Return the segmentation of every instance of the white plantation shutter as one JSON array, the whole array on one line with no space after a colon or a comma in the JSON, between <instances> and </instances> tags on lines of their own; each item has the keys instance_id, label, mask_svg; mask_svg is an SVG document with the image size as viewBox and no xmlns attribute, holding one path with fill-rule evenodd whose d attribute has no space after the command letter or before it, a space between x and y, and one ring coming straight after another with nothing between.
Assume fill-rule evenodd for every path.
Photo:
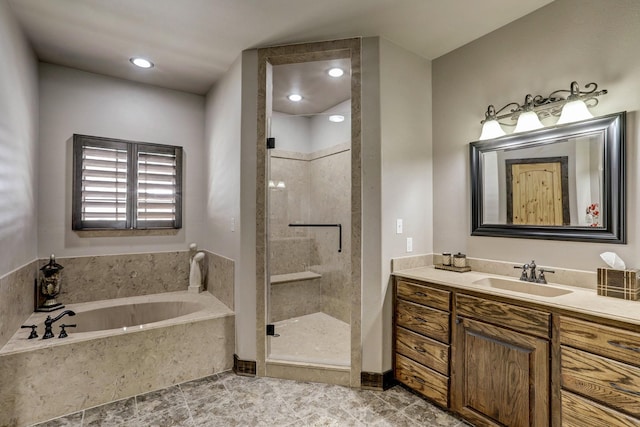
<instances>
[{"instance_id":1,"label":"white plantation shutter","mask_svg":"<svg viewBox=\"0 0 640 427\"><path fill-rule=\"evenodd\" d=\"M126 221L127 195L128 190L127 185L127 149L84 146L82 150L82 190L81 217L83 221Z\"/></svg>"},{"instance_id":2,"label":"white plantation shutter","mask_svg":"<svg viewBox=\"0 0 640 427\"><path fill-rule=\"evenodd\" d=\"M72 221L74 230L92 229L120 229L181 228L181 197L182 151L181 147L155 145L80 135L74 135L74 168L73 213Z\"/></svg>"},{"instance_id":3,"label":"white plantation shutter","mask_svg":"<svg viewBox=\"0 0 640 427\"><path fill-rule=\"evenodd\" d=\"M154 152L146 147L139 147L137 155L137 216L136 220L139 228L146 228L155 224L157 226L161 223L172 224L176 219L177 189L177 164L176 153L162 153Z\"/></svg>"}]
</instances>

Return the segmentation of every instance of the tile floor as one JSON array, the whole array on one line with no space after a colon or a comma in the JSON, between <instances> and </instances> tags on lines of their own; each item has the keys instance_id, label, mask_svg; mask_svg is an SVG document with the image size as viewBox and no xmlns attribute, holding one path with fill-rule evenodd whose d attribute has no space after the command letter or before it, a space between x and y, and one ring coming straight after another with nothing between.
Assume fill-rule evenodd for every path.
<instances>
[{"instance_id":1,"label":"tile floor","mask_svg":"<svg viewBox=\"0 0 640 427\"><path fill-rule=\"evenodd\" d=\"M270 427L281 426L418 426L465 427L470 425L438 409L400 386L382 392L358 390L340 386L275 379L237 376L229 371L201 379L184 383L161 390L133 397L86 410L36 425L40 427L51 427L124 426L128 427L169 426L266 426Z\"/></svg>"}]
</instances>

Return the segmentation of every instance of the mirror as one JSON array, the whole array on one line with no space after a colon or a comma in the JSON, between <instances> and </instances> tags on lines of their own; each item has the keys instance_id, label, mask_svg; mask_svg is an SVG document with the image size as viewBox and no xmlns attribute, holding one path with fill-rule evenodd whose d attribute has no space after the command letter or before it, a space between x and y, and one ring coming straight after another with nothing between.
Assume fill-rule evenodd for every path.
<instances>
[{"instance_id":1,"label":"mirror","mask_svg":"<svg viewBox=\"0 0 640 427\"><path fill-rule=\"evenodd\" d=\"M614 243L626 243L625 214L624 152L625 144L625 112L573 123L551 127L529 132L509 135L490 140L471 142L470 147L472 206L472 235L481 236L510 237Z\"/></svg>"}]
</instances>

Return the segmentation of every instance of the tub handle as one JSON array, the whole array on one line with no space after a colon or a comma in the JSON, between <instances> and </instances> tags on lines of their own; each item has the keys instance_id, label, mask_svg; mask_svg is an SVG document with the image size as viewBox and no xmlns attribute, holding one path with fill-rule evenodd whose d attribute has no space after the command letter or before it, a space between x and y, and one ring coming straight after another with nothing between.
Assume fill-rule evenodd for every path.
<instances>
[{"instance_id":1,"label":"tub handle","mask_svg":"<svg viewBox=\"0 0 640 427\"><path fill-rule=\"evenodd\" d=\"M58 338L64 338L68 336L67 332L66 332L65 328L73 327L77 327L77 324L61 324L60 326L61 330L59 335Z\"/></svg>"},{"instance_id":2,"label":"tub handle","mask_svg":"<svg viewBox=\"0 0 640 427\"><path fill-rule=\"evenodd\" d=\"M29 339L34 339L38 337L37 330L36 332L37 325L22 325L21 328L31 328L31 332L28 338Z\"/></svg>"}]
</instances>

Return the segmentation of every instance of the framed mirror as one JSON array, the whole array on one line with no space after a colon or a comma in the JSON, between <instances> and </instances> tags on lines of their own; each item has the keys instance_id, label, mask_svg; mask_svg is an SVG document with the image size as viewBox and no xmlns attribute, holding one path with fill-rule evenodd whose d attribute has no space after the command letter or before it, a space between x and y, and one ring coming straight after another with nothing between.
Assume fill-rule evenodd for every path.
<instances>
[{"instance_id":1,"label":"framed mirror","mask_svg":"<svg viewBox=\"0 0 640 427\"><path fill-rule=\"evenodd\" d=\"M579 122L470 143L472 235L626 244L625 211L625 111Z\"/></svg>"}]
</instances>

